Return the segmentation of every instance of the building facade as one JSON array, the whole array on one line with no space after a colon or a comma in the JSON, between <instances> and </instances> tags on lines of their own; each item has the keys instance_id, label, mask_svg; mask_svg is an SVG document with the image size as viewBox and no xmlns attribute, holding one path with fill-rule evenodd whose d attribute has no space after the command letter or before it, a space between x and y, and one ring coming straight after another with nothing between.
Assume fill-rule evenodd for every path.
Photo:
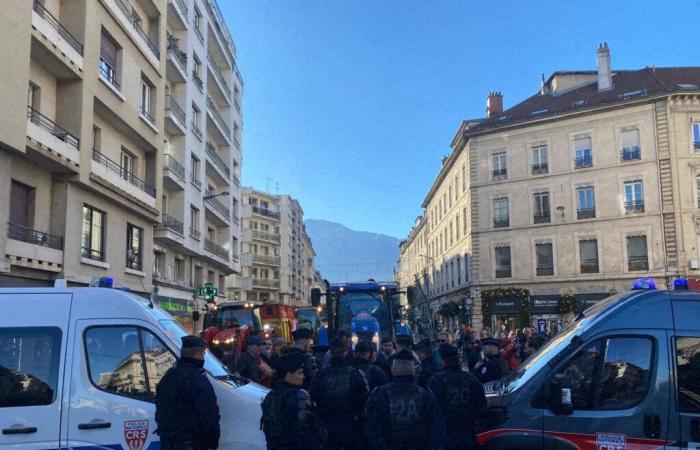
<instances>
[{"instance_id":1,"label":"building facade","mask_svg":"<svg viewBox=\"0 0 700 450\"><path fill-rule=\"evenodd\" d=\"M298 201L287 195L274 195L249 188L243 188L242 226L242 270L240 275L230 276L228 283L229 298L241 301L253 301L265 303L279 303L296 306L307 306L310 300L310 290L313 286L315 274L314 261L315 254L303 222L303 211Z\"/></svg>"},{"instance_id":2,"label":"building facade","mask_svg":"<svg viewBox=\"0 0 700 450\"><path fill-rule=\"evenodd\" d=\"M169 175L170 166L181 176L185 148L190 150L188 126L194 114L186 108L186 123L177 131L171 102L166 105L166 94L177 91L184 103L188 82L178 87L171 77L172 57L167 45L169 32L188 35L195 10L203 11L200 24L206 35L201 52L202 58L213 53L215 62L228 58L232 72L236 73L234 60L220 41L227 33L213 1L133 1L121 0L75 1L59 0L29 1L13 0L4 4L0 19L4 43L2 50L4 83L0 88L4 97L0 135L3 176L0 180L0 212L6 232L0 234L0 246L4 251L0 267L0 282L4 285L50 285L55 278L65 278L69 285L86 285L101 276L111 277L119 285L146 296L152 293L161 276L166 274L167 261L158 262L153 243L172 244L161 239L165 223L175 224L178 209L188 201L187 187L180 183L179 199L173 175ZM222 275L236 269L234 262L208 258ZM199 117L199 127L209 133L211 110ZM224 232L219 243L230 248L235 228ZM236 112L221 113L233 123L241 118ZM182 51L192 53L197 38ZM208 78L205 92L214 97ZM226 188L235 197L234 189Z\"/></svg>"},{"instance_id":3,"label":"building facade","mask_svg":"<svg viewBox=\"0 0 700 450\"><path fill-rule=\"evenodd\" d=\"M510 328L527 325L556 326L571 319L575 313L605 297L628 289L634 279L651 275L663 286L677 276L698 275L700 218L698 201L700 152L700 68L646 68L634 71L611 71L609 50L605 44L598 49L597 71L557 72L544 81L538 94L504 111L500 93L492 93L487 102L487 118L463 122L453 141L451 152L423 205L429 226L427 271L434 285L429 298L432 304L443 302L442 298L456 292L456 297L446 301L471 305L471 323L478 327L506 325ZM468 289L458 290L461 275L444 262L453 254L465 256ZM461 238L452 229L455 224L460 217ZM400 266L411 264L402 257L412 250L403 251ZM453 190L460 183L459 194Z\"/></svg>"}]
</instances>

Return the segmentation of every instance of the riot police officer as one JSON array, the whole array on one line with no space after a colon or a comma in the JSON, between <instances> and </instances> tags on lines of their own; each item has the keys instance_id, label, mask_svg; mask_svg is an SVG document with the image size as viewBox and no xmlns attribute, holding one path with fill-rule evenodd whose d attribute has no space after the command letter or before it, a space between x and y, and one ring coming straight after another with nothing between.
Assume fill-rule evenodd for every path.
<instances>
[{"instance_id":1,"label":"riot police officer","mask_svg":"<svg viewBox=\"0 0 700 450\"><path fill-rule=\"evenodd\" d=\"M392 365L393 382L375 389L369 397L366 408L365 429L367 438L372 448L376 450L433 450L441 448L445 433L445 422L436 399L431 392L414 383L414 357L409 351L403 350L395 355Z\"/></svg>"},{"instance_id":2,"label":"riot police officer","mask_svg":"<svg viewBox=\"0 0 700 450\"><path fill-rule=\"evenodd\" d=\"M328 434L327 449L363 450L363 441L361 419L369 391L368 385L364 375L357 369L348 365L347 360L347 348L342 339L335 337L330 344L330 366L322 370L313 380L310 389L311 398L318 406L322 422Z\"/></svg>"},{"instance_id":3,"label":"riot police officer","mask_svg":"<svg viewBox=\"0 0 700 450\"><path fill-rule=\"evenodd\" d=\"M442 361L443 371L431 377L427 383L428 389L434 393L437 398L446 421L446 436L444 450L470 450L478 448L474 426L475 418L484 416L487 411L486 399L483 387L479 380L471 374L462 370L458 350L450 344L442 344L439 348Z\"/></svg>"},{"instance_id":4,"label":"riot police officer","mask_svg":"<svg viewBox=\"0 0 700 450\"><path fill-rule=\"evenodd\" d=\"M437 363L434 358L432 345L430 339L427 338L420 341L416 346L416 352L420 360L421 365L417 375L417 384L422 387L426 387L427 381L434 375L441 371L441 367Z\"/></svg>"},{"instance_id":5,"label":"riot police officer","mask_svg":"<svg viewBox=\"0 0 700 450\"><path fill-rule=\"evenodd\" d=\"M389 383L389 379L385 372L375 364L370 362L372 352L373 352L372 344L364 340L357 343L354 350L354 357L351 365L361 371L364 375L371 391L377 387Z\"/></svg>"},{"instance_id":6,"label":"riot police officer","mask_svg":"<svg viewBox=\"0 0 700 450\"><path fill-rule=\"evenodd\" d=\"M508 373L510 369L507 362L499 356L499 340L492 338L487 338L482 340L482 346L485 359L477 363L474 368L474 374L482 383L486 383L492 381L500 379Z\"/></svg>"},{"instance_id":7,"label":"riot police officer","mask_svg":"<svg viewBox=\"0 0 700 450\"><path fill-rule=\"evenodd\" d=\"M203 370L206 342L196 336L183 336L182 340L181 356L176 365L169 369L157 385L156 394L156 414L157 432L161 439L161 449L166 450L198 450L217 449L220 434L219 421L219 410L213 389Z\"/></svg>"},{"instance_id":8,"label":"riot police officer","mask_svg":"<svg viewBox=\"0 0 700 450\"><path fill-rule=\"evenodd\" d=\"M278 380L263 401L262 408L261 427L265 435L268 450L317 450L323 448L325 438L325 434L315 408L307 391L302 388L304 381L304 354L296 353L286 354L277 359L274 367L278 375Z\"/></svg>"},{"instance_id":9,"label":"riot police officer","mask_svg":"<svg viewBox=\"0 0 700 450\"><path fill-rule=\"evenodd\" d=\"M312 380L318 372L318 367L316 359L311 352L311 348L313 341L313 333L310 329L303 327L296 329L292 334L294 342L293 346L286 350L286 354L297 354L303 359L304 379L303 389L309 389Z\"/></svg>"}]
</instances>

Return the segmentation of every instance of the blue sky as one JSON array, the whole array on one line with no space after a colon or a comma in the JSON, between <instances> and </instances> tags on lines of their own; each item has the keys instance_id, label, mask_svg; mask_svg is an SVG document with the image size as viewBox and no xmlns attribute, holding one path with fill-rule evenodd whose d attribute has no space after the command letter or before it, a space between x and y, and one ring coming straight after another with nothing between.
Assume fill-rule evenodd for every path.
<instances>
[{"instance_id":1,"label":"blue sky","mask_svg":"<svg viewBox=\"0 0 700 450\"><path fill-rule=\"evenodd\" d=\"M441 156L450 152L449 145L462 119L483 117L487 92L501 90L506 108L537 92L541 75L564 69L594 69L596 44L605 40L610 45L613 69L697 65L700 60L696 34L697 2L688 1L525 1L422 1L218 0L236 44L238 65L244 77L243 184L263 189L276 190L299 198L307 218L337 221L353 229L404 237L421 211L420 205L439 170Z\"/></svg>"}]
</instances>

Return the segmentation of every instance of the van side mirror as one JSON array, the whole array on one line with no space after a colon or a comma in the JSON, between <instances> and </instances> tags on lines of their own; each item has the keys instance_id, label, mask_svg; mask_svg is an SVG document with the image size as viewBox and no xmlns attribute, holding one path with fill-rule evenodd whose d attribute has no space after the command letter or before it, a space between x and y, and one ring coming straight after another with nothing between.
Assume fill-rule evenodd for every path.
<instances>
[{"instance_id":1,"label":"van side mirror","mask_svg":"<svg viewBox=\"0 0 700 450\"><path fill-rule=\"evenodd\" d=\"M415 287L411 286L406 287L406 292L408 305L412 306L414 305L415 297Z\"/></svg>"},{"instance_id":2,"label":"van side mirror","mask_svg":"<svg viewBox=\"0 0 700 450\"><path fill-rule=\"evenodd\" d=\"M317 307L321 304L321 289L319 288L313 288L311 291L311 302L312 306Z\"/></svg>"},{"instance_id":3,"label":"van side mirror","mask_svg":"<svg viewBox=\"0 0 700 450\"><path fill-rule=\"evenodd\" d=\"M559 373L554 376L550 383L550 393L549 397L550 408L555 414L562 415L571 415L573 411L572 391L571 382L568 375L564 373Z\"/></svg>"},{"instance_id":4,"label":"van side mirror","mask_svg":"<svg viewBox=\"0 0 700 450\"><path fill-rule=\"evenodd\" d=\"M200 312L195 310L195 311L192 312L192 319L195 323L196 322L200 320Z\"/></svg>"}]
</instances>

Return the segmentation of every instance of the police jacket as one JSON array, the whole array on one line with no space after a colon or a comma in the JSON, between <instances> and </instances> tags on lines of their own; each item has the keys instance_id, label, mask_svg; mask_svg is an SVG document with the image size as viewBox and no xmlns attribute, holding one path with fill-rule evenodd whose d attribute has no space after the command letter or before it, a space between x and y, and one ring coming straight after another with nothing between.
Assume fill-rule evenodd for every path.
<instances>
[{"instance_id":1,"label":"police jacket","mask_svg":"<svg viewBox=\"0 0 700 450\"><path fill-rule=\"evenodd\" d=\"M393 376L391 372L391 368L398 352L397 352L390 356L391 357L386 358L386 363L389 370L388 377L389 375L390 381L393 377ZM421 365L421 364L418 358L413 353L414 365L415 369L416 367L416 371L418 371Z\"/></svg>"},{"instance_id":2,"label":"police jacket","mask_svg":"<svg viewBox=\"0 0 700 450\"><path fill-rule=\"evenodd\" d=\"M476 449L476 435L474 431L474 422L476 418L484 416L488 410L483 386L475 376L462 370L459 365L451 365L444 368L443 372L434 375L427 381L427 387L436 397L446 421L448 436L454 439L454 435L462 436L458 441L468 442Z\"/></svg>"},{"instance_id":3,"label":"police jacket","mask_svg":"<svg viewBox=\"0 0 700 450\"><path fill-rule=\"evenodd\" d=\"M255 357L251 356L246 350L239 358L237 362L234 370L242 376L249 379L254 382L260 383L260 371L259 364Z\"/></svg>"},{"instance_id":4,"label":"police jacket","mask_svg":"<svg viewBox=\"0 0 700 450\"><path fill-rule=\"evenodd\" d=\"M307 391L301 388L278 380L273 386L273 390L268 393L262 404L261 426L266 438L268 449L273 450L317 450L323 447L325 440L325 435L315 408Z\"/></svg>"},{"instance_id":5,"label":"police jacket","mask_svg":"<svg viewBox=\"0 0 700 450\"><path fill-rule=\"evenodd\" d=\"M390 383L382 386L373 391L368 400L365 415L365 432L372 449L379 450L434 450L442 447L445 435L445 421L434 395L429 391L415 384L412 376L398 376Z\"/></svg>"},{"instance_id":6,"label":"police jacket","mask_svg":"<svg viewBox=\"0 0 700 450\"><path fill-rule=\"evenodd\" d=\"M487 357L482 361L482 365L479 367L474 369L474 374L483 384L491 381L497 380L506 375L509 371L508 363L497 355Z\"/></svg>"},{"instance_id":7,"label":"police jacket","mask_svg":"<svg viewBox=\"0 0 700 450\"><path fill-rule=\"evenodd\" d=\"M322 370L314 379L310 388L311 398L318 406L321 417L326 421L340 420L342 421L357 420L362 416L369 390L367 382L363 373L357 369L348 365L345 358L334 358L330 359L330 366Z\"/></svg>"},{"instance_id":8,"label":"police jacket","mask_svg":"<svg viewBox=\"0 0 700 450\"><path fill-rule=\"evenodd\" d=\"M169 369L157 385L156 396L156 421L163 450L167 450L174 445L192 441L194 449L217 449L220 435L219 420L219 410L213 389L202 367L202 361L190 358L181 358L173 367Z\"/></svg>"},{"instance_id":9,"label":"police jacket","mask_svg":"<svg viewBox=\"0 0 700 450\"><path fill-rule=\"evenodd\" d=\"M352 366L361 371L364 375L369 386L370 392L376 388L385 384L389 383L389 379L385 372L376 365L369 362L369 361L362 358L355 357L352 362Z\"/></svg>"},{"instance_id":10,"label":"police jacket","mask_svg":"<svg viewBox=\"0 0 700 450\"><path fill-rule=\"evenodd\" d=\"M313 379L319 371L316 359L312 354L296 347L292 347L287 350L287 354L298 353L302 353L304 360L303 368L305 377L304 378L304 383L303 388L307 390L310 386Z\"/></svg>"},{"instance_id":11,"label":"police jacket","mask_svg":"<svg viewBox=\"0 0 700 450\"><path fill-rule=\"evenodd\" d=\"M426 387L427 381L434 375L441 371L442 369L437 363L434 358L431 356L421 361L421 365L416 377L417 384L422 387Z\"/></svg>"}]
</instances>

